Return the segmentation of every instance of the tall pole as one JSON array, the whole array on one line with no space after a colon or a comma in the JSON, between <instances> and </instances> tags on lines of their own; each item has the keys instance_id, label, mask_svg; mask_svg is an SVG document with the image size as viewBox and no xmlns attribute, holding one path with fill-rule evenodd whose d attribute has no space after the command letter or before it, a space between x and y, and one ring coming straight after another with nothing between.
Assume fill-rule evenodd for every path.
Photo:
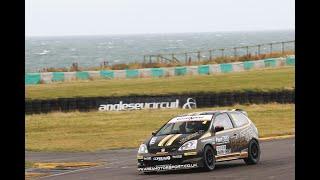
<instances>
[{"instance_id":1,"label":"tall pole","mask_svg":"<svg viewBox=\"0 0 320 180\"><path fill-rule=\"evenodd\" d=\"M186 52L185 55L185 64L188 64L188 56Z\"/></svg>"},{"instance_id":2,"label":"tall pole","mask_svg":"<svg viewBox=\"0 0 320 180\"><path fill-rule=\"evenodd\" d=\"M246 54L248 57L249 53L249 46L246 46Z\"/></svg>"},{"instance_id":3,"label":"tall pole","mask_svg":"<svg viewBox=\"0 0 320 180\"><path fill-rule=\"evenodd\" d=\"M174 53L172 53L172 60L174 63L175 60Z\"/></svg>"}]
</instances>

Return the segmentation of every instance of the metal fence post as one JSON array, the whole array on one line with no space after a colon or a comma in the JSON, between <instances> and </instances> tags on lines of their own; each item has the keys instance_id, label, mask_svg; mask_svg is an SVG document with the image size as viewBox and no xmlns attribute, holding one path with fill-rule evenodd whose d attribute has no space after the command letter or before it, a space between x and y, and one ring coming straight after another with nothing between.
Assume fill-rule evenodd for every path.
<instances>
[{"instance_id":1,"label":"metal fence post","mask_svg":"<svg viewBox=\"0 0 320 180\"><path fill-rule=\"evenodd\" d=\"M212 50L209 50L209 61L212 61Z\"/></svg>"},{"instance_id":2,"label":"metal fence post","mask_svg":"<svg viewBox=\"0 0 320 180\"><path fill-rule=\"evenodd\" d=\"M200 51L198 51L197 54L198 62L200 62Z\"/></svg>"},{"instance_id":3,"label":"metal fence post","mask_svg":"<svg viewBox=\"0 0 320 180\"><path fill-rule=\"evenodd\" d=\"M284 42L281 42L282 48L282 55L284 55Z\"/></svg>"},{"instance_id":4,"label":"metal fence post","mask_svg":"<svg viewBox=\"0 0 320 180\"><path fill-rule=\"evenodd\" d=\"M248 57L249 53L249 46L246 46L246 54Z\"/></svg>"},{"instance_id":5,"label":"metal fence post","mask_svg":"<svg viewBox=\"0 0 320 180\"><path fill-rule=\"evenodd\" d=\"M188 64L188 56L186 52L185 55L185 64Z\"/></svg>"}]
</instances>

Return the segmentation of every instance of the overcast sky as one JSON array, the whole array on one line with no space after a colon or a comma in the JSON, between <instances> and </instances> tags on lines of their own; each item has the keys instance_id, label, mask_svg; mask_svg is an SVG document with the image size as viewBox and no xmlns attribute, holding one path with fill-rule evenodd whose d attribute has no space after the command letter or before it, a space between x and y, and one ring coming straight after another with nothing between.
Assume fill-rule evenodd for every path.
<instances>
[{"instance_id":1,"label":"overcast sky","mask_svg":"<svg viewBox=\"0 0 320 180\"><path fill-rule=\"evenodd\" d=\"M53 36L76 35L97 35L120 34L155 33L167 33L200 32L262 30L295 29L295 4L294 0L26 0L26 36Z\"/></svg>"}]
</instances>

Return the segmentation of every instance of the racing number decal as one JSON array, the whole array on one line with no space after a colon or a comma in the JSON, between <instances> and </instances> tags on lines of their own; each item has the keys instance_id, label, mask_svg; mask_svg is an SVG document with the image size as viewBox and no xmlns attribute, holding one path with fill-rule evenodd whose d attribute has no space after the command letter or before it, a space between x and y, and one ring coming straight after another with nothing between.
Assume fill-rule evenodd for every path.
<instances>
[{"instance_id":1,"label":"racing number decal","mask_svg":"<svg viewBox=\"0 0 320 180\"><path fill-rule=\"evenodd\" d=\"M216 143L217 145L222 144L230 143L229 142L229 136L223 136L219 137L216 137Z\"/></svg>"},{"instance_id":2,"label":"racing number decal","mask_svg":"<svg viewBox=\"0 0 320 180\"><path fill-rule=\"evenodd\" d=\"M215 139L216 149L218 157L219 155L223 155L230 154L231 152L230 139L229 135L221 135L223 136L218 135Z\"/></svg>"},{"instance_id":3,"label":"racing number decal","mask_svg":"<svg viewBox=\"0 0 320 180\"><path fill-rule=\"evenodd\" d=\"M217 155L223 155L231 153L231 149L227 149L226 147L228 147L226 145L222 145L220 146L216 146Z\"/></svg>"}]
</instances>

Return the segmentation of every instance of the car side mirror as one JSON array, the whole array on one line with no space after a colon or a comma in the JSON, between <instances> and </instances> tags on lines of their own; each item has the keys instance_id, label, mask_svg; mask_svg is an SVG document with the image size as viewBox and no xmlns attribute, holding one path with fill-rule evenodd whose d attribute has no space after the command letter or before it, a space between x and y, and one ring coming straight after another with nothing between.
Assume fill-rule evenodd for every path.
<instances>
[{"instance_id":1,"label":"car side mirror","mask_svg":"<svg viewBox=\"0 0 320 180\"><path fill-rule=\"evenodd\" d=\"M156 136L157 131L156 130L152 132L153 137L155 134Z\"/></svg>"},{"instance_id":2,"label":"car side mirror","mask_svg":"<svg viewBox=\"0 0 320 180\"><path fill-rule=\"evenodd\" d=\"M224 127L222 126L215 126L214 131L215 129L215 132L223 131L224 129Z\"/></svg>"}]
</instances>

